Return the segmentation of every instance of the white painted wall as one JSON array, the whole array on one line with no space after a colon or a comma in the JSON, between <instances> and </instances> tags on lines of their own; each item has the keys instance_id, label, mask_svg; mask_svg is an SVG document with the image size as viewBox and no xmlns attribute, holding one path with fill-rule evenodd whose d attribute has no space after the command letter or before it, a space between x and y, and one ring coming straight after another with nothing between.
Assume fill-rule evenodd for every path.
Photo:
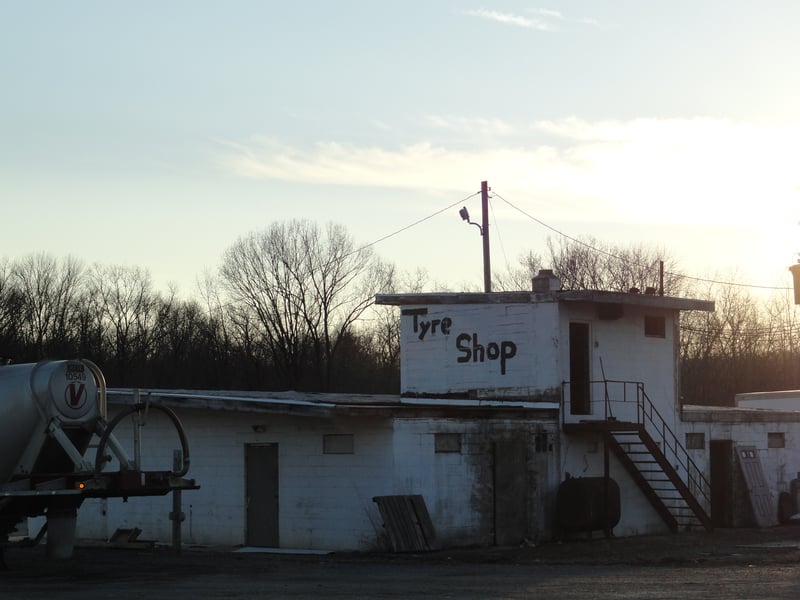
<instances>
[{"instance_id":1,"label":"white painted wall","mask_svg":"<svg viewBox=\"0 0 800 600\"><path fill-rule=\"evenodd\" d=\"M191 467L187 476L196 479L202 489L183 492L184 514L184 539L186 543L238 545L245 542L245 480L244 461L246 444L277 443L279 448L280 544L286 548L318 548L325 549L364 548L374 544L380 521L377 509L371 499L375 495L392 493L392 433L390 421L376 419L341 422L320 419L184 410L179 412L190 442ZM171 540L171 496L152 498L131 498L126 504L117 499L108 499L106 514L102 515L100 501L87 502L79 512L78 537L104 538L118 528L140 527L142 539ZM172 448L179 447L166 420L154 414L145 432L145 469L171 469ZM354 433L355 454L322 454L322 436L327 433ZM265 431L255 432L252 425L264 426Z\"/></svg>"},{"instance_id":2,"label":"white painted wall","mask_svg":"<svg viewBox=\"0 0 800 600\"><path fill-rule=\"evenodd\" d=\"M592 304L572 303L562 303L559 328L562 372L560 378L569 381L569 322L589 323L590 330L590 347L591 380L596 381L610 380L642 382L646 393L670 427L675 427L678 420L678 371L677 367L678 315L676 311L643 308L633 305L625 305L623 318L612 320L600 320L597 316L597 306ZM635 396L623 402L622 387L611 384L609 390L613 414L618 420L636 422ZM662 316L666 319L665 338L645 336L644 321L646 315ZM596 384L592 390L592 415L603 416L604 394L602 385Z\"/></svg>"},{"instance_id":3,"label":"white painted wall","mask_svg":"<svg viewBox=\"0 0 800 600\"><path fill-rule=\"evenodd\" d=\"M527 534L533 539L549 539L552 533L554 502L559 479L557 445L558 423L519 419L464 422L458 419L397 419L395 426L395 479L400 487L396 493L420 493L424 495L440 543L445 546L493 543L493 442L511 439L522 439L528 443L529 525ZM435 433L461 433L463 450L459 453L435 453L434 443ZM545 432L551 442L547 448L537 452L534 435Z\"/></svg>"},{"instance_id":4,"label":"white painted wall","mask_svg":"<svg viewBox=\"0 0 800 600\"><path fill-rule=\"evenodd\" d=\"M677 347L678 311L624 305L622 317L606 321L599 318L597 305L586 303L561 303L559 316L561 379L569 381L569 326L572 321L589 324L590 346L590 380L600 383L604 380L642 382L646 393L666 423L683 442L678 415ZM668 528L644 495L612 453L609 460L610 475L620 486L620 522L614 529L614 535L624 536L667 532ZM603 440L599 435L561 434L560 442L562 459L561 476L563 481L567 473L574 477L602 477L604 472ZM637 422L636 387L610 383L608 389L611 414L619 421ZM645 336L645 315L664 317L666 326L664 338ZM599 383L592 386L592 418L604 418L605 388ZM563 417L568 421L578 421L588 417L568 414Z\"/></svg>"},{"instance_id":5,"label":"white painted wall","mask_svg":"<svg viewBox=\"0 0 800 600\"><path fill-rule=\"evenodd\" d=\"M557 303L492 305L462 304L404 308L401 318L401 393L425 394L467 393L473 390L513 390L532 395L560 384L558 373ZM427 314L407 314L419 309L427 309Z\"/></svg>"},{"instance_id":6,"label":"white painted wall","mask_svg":"<svg viewBox=\"0 0 800 600\"><path fill-rule=\"evenodd\" d=\"M237 545L245 544L245 444L278 443L279 453L279 507L280 547L289 548L344 550L377 549L383 523L373 496L400 494L423 494L441 545L491 544L491 441L511 435L523 436L530 441L528 468L535 491L530 500L531 535L549 536L553 498L558 480L556 444L557 423L532 420L389 419L367 418L328 419L192 410L178 411L189 438L191 457L190 477L195 478L202 489L183 492L183 539L186 544ZM89 500L78 513L78 538L106 539L118 528L141 528L141 538L170 543L172 496L152 498ZM152 413L144 435L144 469L171 469L172 450L179 446L168 422L157 413ZM323 454L322 435L329 433L353 433L354 454ZM435 453L434 442L436 432L455 432L463 434L462 453ZM534 434L545 430L554 442L551 452L534 453ZM121 430L121 441L130 448L132 436Z\"/></svg>"},{"instance_id":7,"label":"white painted wall","mask_svg":"<svg viewBox=\"0 0 800 600\"><path fill-rule=\"evenodd\" d=\"M800 422L788 422L777 416L773 422L740 422L736 423L704 422L684 422L685 432L703 433L705 437L705 450L689 450L690 455L707 476L711 478L709 459L709 441L714 440L732 440L736 446L756 446L767 483L773 495L776 511L778 495L782 492L789 492L790 481L797 477L800 470ZM785 448L768 448L768 433L784 433Z\"/></svg>"},{"instance_id":8,"label":"white painted wall","mask_svg":"<svg viewBox=\"0 0 800 600\"><path fill-rule=\"evenodd\" d=\"M621 464L612 453L609 460L610 477L616 481L620 489L620 521L613 531L615 535L620 537L646 534L667 533L669 529ZM562 482L567 473L572 477L602 477L604 473L604 455L602 436L572 435L562 437Z\"/></svg>"}]
</instances>

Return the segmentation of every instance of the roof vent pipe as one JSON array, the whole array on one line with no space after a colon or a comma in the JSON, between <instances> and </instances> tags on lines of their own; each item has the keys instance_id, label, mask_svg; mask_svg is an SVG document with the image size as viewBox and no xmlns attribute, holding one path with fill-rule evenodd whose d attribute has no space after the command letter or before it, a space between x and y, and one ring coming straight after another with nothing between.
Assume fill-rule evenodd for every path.
<instances>
[{"instance_id":1,"label":"roof vent pipe","mask_svg":"<svg viewBox=\"0 0 800 600\"><path fill-rule=\"evenodd\" d=\"M532 278L532 291L543 293L557 291L561 290L561 280L554 273L552 269L541 269L536 277Z\"/></svg>"}]
</instances>

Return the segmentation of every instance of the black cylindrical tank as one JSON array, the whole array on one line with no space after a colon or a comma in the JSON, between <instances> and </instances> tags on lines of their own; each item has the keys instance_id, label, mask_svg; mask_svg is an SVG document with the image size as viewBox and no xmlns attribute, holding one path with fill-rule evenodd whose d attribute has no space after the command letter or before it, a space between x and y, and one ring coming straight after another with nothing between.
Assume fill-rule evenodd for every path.
<instances>
[{"instance_id":1,"label":"black cylindrical tank","mask_svg":"<svg viewBox=\"0 0 800 600\"><path fill-rule=\"evenodd\" d=\"M613 478L593 477L573 478L569 477L560 484L557 495L557 518L560 529L566 532L583 532L610 529L617 525L620 519L620 493L618 484ZM606 490L606 481L608 485Z\"/></svg>"}]
</instances>

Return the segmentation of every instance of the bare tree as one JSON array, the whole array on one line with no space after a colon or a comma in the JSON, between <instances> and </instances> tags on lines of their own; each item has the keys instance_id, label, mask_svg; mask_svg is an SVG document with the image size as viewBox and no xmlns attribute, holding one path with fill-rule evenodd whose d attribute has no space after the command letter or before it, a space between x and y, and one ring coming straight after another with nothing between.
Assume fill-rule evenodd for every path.
<instances>
[{"instance_id":1,"label":"bare tree","mask_svg":"<svg viewBox=\"0 0 800 600\"><path fill-rule=\"evenodd\" d=\"M544 262L540 256L529 250L527 253L520 256L518 260L518 266L515 268L509 268L506 273L502 273L494 277L493 282L493 290L500 291L516 291L523 290L530 291L533 278L538 274L539 270L543 268Z\"/></svg>"},{"instance_id":2,"label":"bare tree","mask_svg":"<svg viewBox=\"0 0 800 600\"><path fill-rule=\"evenodd\" d=\"M89 283L91 303L105 342L112 351L116 368L115 378L118 384L124 385L128 382L133 363L137 361L140 365L147 357L152 347L159 306L159 297L153 290L151 277L148 271L140 268L116 265L104 266L96 263L89 272Z\"/></svg>"},{"instance_id":3,"label":"bare tree","mask_svg":"<svg viewBox=\"0 0 800 600\"><path fill-rule=\"evenodd\" d=\"M10 359L19 347L19 330L21 326L22 299L20 294L13 285L11 273L11 265L7 259L3 258L0 261L0 360Z\"/></svg>"},{"instance_id":4,"label":"bare tree","mask_svg":"<svg viewBox=\"0 0 800 600\"><path fill-rule=\"evenodd\" d=\"M773 366L780 356L780 348L783 343L781 332L784 326L779 323L778 312L782 310L777 303L766 309L745 287L715 282L720 279L735 283L735 274L706 281L698 280L692 286L689 292L692 296L715 301L714 312L692 311L681 314L681 339L680 350L681 374L684 402L695 404L733 405L735 394L750 391L773 389L782 376L770 382L764 375L773 371Z\"/></svg>"},{"instance_id":5,"label":"bare tree","mask_svg":"<svg viewBox=\"0 0 800 600\"><path fill-rule=\"evenodd\" d=\"M763 353L769 358L762 366L765 377L763 384L764 390L797 388L800 383L800 312L794 302L791 293L776 293L769 298L765 304Z\"/></svg>"},{"instance_id":6,"label":"bare tree","mask_svg":"<svg viewBox=\"0 0 800 600\"><path fill-rule=\"evenodd\" d=\"M331 385L337 349L344 336L372 302L376 292L382 289L391 276L391 270L374 257L370 248L358 249L342 225L329 224L323 229L309 221L291 221L287 223L275 223L265 230L242 237L225 252L220 274L232 301L252 311L262 328L262 333L270 355L290 386L297 386L306 377L310 363L316 367L320 388L328 390Z\"/></svg>"},{"instance_id":7,"label":"bare tree","mask_svg":"<svg viewBox=\"0 0 800 600\"><path fill-rule=\"evenodd\" d=\"M38 254L25 257L14 263L11 269L11 280L21 297L23 317L22 330L32 345L37 358L41 358L51 353L60 353L73 346L76 328L74 321L77 314L76 300L81 292L84 270L80 262L75 259L68 257L60 261L46 254Z\"/></svg>"},{"instance_id":8,"label":"bare tree","mask_svg":"<svg viewBox=\"0 0 800 600\"><path fill-rule=\"evenodd\" d=\"M683 279L678 273L675 259L669 257L664 249L648 247L644 245L636 245L625 247L605 245L591 238L583 240L572 240L561 237L558 242L549 237L548 248L551 267L561 279L565 289L588 289L627 292L633 287L643 292L648 288L659 290L660 263L664 263L664 276L663 287L666 294L676 294L682 289Z\"/></svg>"}]
</instances>

